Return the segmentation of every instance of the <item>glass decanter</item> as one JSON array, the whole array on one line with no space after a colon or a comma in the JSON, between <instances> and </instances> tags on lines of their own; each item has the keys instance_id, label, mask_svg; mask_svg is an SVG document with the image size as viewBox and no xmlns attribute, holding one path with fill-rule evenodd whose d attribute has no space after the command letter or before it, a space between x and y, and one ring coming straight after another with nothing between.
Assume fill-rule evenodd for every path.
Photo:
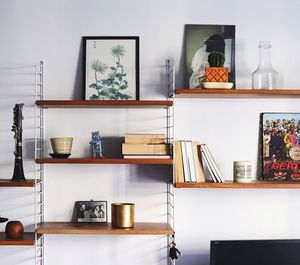
<instances>
[{"instance_id":1,"label":"glass decanter","mask_svg":"<svg viewBox=\"0 0 300 265\"><path fill-rule=\"evenodd\" d=\"M271 42L269 41L260 41L259 44L259 63L258 67L254 73L253 71L252 78L252 88L255 89L272 89L277 88L278 84L278 72L273 69L271 62Z\"/></svg>"}]
</instances>

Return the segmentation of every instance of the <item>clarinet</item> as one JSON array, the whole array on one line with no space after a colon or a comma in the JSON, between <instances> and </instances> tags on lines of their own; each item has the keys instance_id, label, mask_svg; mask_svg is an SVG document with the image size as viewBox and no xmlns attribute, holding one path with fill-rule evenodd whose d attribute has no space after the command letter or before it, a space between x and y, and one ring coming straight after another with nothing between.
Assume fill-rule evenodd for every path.
<instances>
[{"instance_id":1,"label":"clarinet","mask_svg":"<svg viewBox=\"0 0 300 265\"><path fill-rule=\"evenodd\" d=\"M26 181L26 179L24 175L23 167L22 148L22 122L23 118L22 113L22 109L24 104L20 104L16 104L13 110L14 110L14 114L12 130L15 134L14 133L15 145L15 152L14 150L15 160L13 176L11 180L11 181L22 182Z\"/></svg>"}]
</instances>

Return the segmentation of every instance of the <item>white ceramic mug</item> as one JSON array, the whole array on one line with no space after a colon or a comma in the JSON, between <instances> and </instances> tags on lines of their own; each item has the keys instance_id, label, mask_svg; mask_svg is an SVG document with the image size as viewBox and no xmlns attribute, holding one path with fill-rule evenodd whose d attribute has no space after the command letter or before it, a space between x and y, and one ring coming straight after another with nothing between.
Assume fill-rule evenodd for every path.
<instances>
[{"instance_id":1,"label":"white ceramic mug","mask_svg":"<svg viewBox=\"0 0 300 265\"><path fill-rule=\"evenodd\" d=\"M234 161L233 164L233 172L234 180L235 182L248 183L254 181L255 181L252 174L252 165L251 161Z\"/></svg>"}]
</instances>

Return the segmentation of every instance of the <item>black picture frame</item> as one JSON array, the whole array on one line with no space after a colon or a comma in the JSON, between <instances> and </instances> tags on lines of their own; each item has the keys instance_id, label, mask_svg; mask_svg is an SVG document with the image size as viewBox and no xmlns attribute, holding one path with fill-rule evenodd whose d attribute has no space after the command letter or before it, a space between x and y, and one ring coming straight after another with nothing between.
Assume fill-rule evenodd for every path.
<instances>
[{"instance_id":1,"label":"black picture frame","mask_svg":"<svg viewBox=\"0 0 300 265\"><path fill-rule=\"evenodd\" d=\"M84 89L83 100L140 100L139 81L139 36L82 36L83 46L83 85ZM94 84L92 81L94 77Z\"/></svg>"},{"instance_id":2,"label":"black picture frame","mask_svg":"<svg viewBox=\"0 0 300 265\"><path fill-rule=\"evenodd\" d=\"M76 201L75 204L76 214L76 218L77 222L92 223L107 223L107 213L108 215L107 206L107 201L96 201L90 200L92 201Z\"/></svg>"}]
</instances>

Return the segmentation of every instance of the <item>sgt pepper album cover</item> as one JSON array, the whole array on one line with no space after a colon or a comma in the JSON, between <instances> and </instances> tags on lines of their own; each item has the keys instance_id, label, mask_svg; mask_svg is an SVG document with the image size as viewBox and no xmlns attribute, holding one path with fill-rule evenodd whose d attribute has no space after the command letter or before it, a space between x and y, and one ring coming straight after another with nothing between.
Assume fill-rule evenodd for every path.
<instances>
[{"instance_id":1,"label":"sgt pepper album cover","mask_svg":"<svg viewBox=\"0 0 300 265\"><path fill-rule=\"evenodd\" d=\"M262 159L263 180L300 180L300 127L300 113L262 113L260 121L261 125Z\"/></svg>"}]
</instances>

